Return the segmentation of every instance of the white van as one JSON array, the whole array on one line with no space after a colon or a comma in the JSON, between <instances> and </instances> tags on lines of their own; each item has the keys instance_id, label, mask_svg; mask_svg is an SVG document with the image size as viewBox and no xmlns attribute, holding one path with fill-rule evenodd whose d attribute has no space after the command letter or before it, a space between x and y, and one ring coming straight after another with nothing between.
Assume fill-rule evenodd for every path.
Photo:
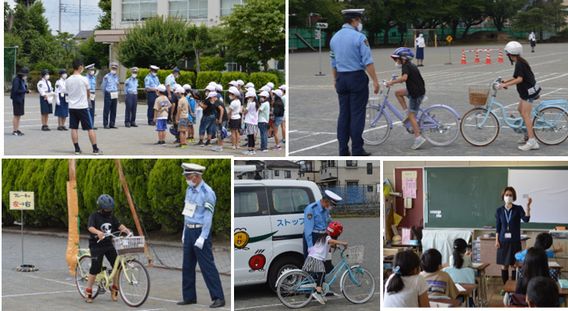
<instances>
[{"instance_id":1,"label":"white van","mask_svg":"<svg viewBox=\"0 0 568 311\"><path fill-rule=\"evenodd\" d=\"M303 234L304 209L310 204L321 199L321 194L316 184L310 181L286 180L234 180L234 282L235 286L268 283L273 290L280 274L289 269L301 269L303 262L302 240Z\"/></svg>"}]
</instances>

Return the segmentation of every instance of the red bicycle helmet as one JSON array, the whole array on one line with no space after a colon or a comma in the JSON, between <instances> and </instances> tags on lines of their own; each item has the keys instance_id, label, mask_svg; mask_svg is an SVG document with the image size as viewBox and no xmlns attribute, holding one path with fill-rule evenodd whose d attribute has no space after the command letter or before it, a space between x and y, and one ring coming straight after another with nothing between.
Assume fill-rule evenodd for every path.
<instances>
[{"instance_id":1,"label":"red bicycle helmet","mask_svg":"<svg viewBox=\"0 0 568 311\"><path fill-rule=\"evenodd\" d=\"M328 234L333 238L337 238L343 231L343 226L338 222L333 221L328 225L327 230Z\"/></svg>"}]
</instances>

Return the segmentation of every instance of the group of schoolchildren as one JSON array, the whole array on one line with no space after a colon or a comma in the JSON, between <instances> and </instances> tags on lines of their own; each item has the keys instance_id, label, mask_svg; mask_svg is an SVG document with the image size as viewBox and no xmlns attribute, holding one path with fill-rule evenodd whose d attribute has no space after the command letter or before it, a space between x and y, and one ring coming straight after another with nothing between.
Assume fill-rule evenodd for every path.
<instances>
[{"instance_id":1,"label":"group of schoolchildren","mask_svg":"<svg viewBox=\"0 0 568 311\"><path fill-rule=\"evenodd\" d=\"M199 128L199 140L195 145L203 147L211 145L211 140L216 137L218 145L213 148L214 151L223 151L223 140L230 135L232 149L240 149L240 138L242 134L247 135L247 150L242 154L251 155L256 154L255 145L255 137L260 134L260 152L268 152L268 132L272 133L276 144L269 150L281 150L280 142L278 136L278 130L283 121L285 109L286 88L285 84L274 90L274 84L270 82L261 88L259 94L256 93L254 84L250 82L245 85L242 80L230 81L228 90L230 103L226 107L222 93L222 86L211 81L205 89L205 98L201 99L200 95L192 90L191 86L175 84L173 88L174 97L171 102L166 95L166 87L162 85L157 86L157 96L154 106L154 119L160 140L154 145L166 146L165 140L168 116L170 112L174 124L171 130L172 134L176 136L177 148L187 148L187 142L195 142L193 125L196 123L198 107L202 109L202 116Z\"/></svg>"},{"instance_id":2,"label":"group of schoolchildren","mask_svg":"<svg viewBox=\"0 0 568 311\"><path fill-rule=\"evenodd\" d=\"M406 83L406 88L396 90L395 94L401 105L404 111L404 117L401 123L404 125L409 121L415 136L415 140L411 148L418 149L426 142L425 138L421 136L416 117L421 104L426 98L426 91L424 81L417 66L410 62L414 57L414 53L408 48L402 47L395 50L391 57L395 63L395 67L403 71L400 77L387 83L387 87L397 83ZM539 94L541 90L537 83L534 75L528 62L521 56L522 52L522 45L516 41L511 41L506 45L504 50L512 65L515 63L515 70L512 78L506 80L499 86L499 90L515 85L520 98L518 110L526 125L527 133L518 142L523 145L518 147L521 151L538 150L539 146L535 138L531 117L530 113L533 101L539 99ZM408 97L409 101L409 107L405 101L404 96Z\"/></svg>"},{"instance_id":3,"label":"group of schoolchildren","mask_svg":"<svg viewBox=\"0 0 568 311\"><path fill-rule=\"evenodd\" d=\"M437 249L428 249L419 257L416 253L410 250L397 253L394 257L393 272L386 282L384 303L384 307L430 307L429 297L457 299L460 293L454 283L475 283L475 273L470 251L467 251L467 242L462 239L456 239L453 244L453 252L450 258L448 267L442 269L442 255ZM548 258L552 258L556 252L563 252L562 248L548 250L552 245L552 236L548 233L542 233L537 236L534 246L516 254L516 259L523 262L523 266L519 273L515 294L507 295L504 300L504 305L519 305L531 307L558 307L560 303L558 288L556 282L558 278L558 269L549 269Z\"/></svg>"}]
</instances>

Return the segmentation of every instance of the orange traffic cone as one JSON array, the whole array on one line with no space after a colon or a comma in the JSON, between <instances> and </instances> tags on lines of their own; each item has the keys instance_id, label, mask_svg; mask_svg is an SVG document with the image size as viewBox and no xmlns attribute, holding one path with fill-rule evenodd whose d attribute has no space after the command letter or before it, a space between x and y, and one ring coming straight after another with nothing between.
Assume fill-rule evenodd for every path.
<instances>
[{"instance_id":1,"label":"orange traffic cone","mask_svg":"<svg viewBox=\"0 0 568 311\"><path fill-rule=\"evenodd\" d=\"M499 54L498 63L504 63L502 52L501 47L499 50Z\"/></svg>"},{"instance_id":2,"label":"orange traffic cone","mask_svg":"<svg viewBox=\"0 0 568 311\"><path fill-rule=\"evenodd\" d=\"M475 58L474 63L480 63L479 54L478 48L476 48L475 54Z\"/></svg>"},{"instance_id":3,"label":"orange traffic cone","mask_svg":"<svg viewBox=\"0 0 568 311\"><path fill-rule=\"evenodd\" d=\"M484 64L488 65L492 64L490 56L490 52L488 49L486 59L486 63Z\"/></svg>"},{"instance_id":4,"label":"orange traffic cone","mask_svg":"<svg viewBox=\"0 0 568 311\"><path fill-rule=\"evenodd\" d=\"M462 59L460 64L463 65L467 65L466 59L465 56L465 51L466 50L462 49Z\"/></svg>"}]
</instances>

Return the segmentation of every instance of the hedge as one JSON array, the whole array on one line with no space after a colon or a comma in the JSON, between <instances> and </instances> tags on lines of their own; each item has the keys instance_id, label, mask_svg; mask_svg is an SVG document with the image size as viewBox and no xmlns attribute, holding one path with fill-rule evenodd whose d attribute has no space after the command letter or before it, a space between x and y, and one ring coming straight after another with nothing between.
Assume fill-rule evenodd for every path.
<instances>
[{"instance_id":1,"label":"hedge","mask_svg":"<svg viewBox=\"0 0 568 311\"><path fill-rule=\"evenodd\" d=\"M222 75L220 71L202 71L197 74L196 84L194 88L197 89L204 89L209 83L213 81L217 83L219 83Z\"/></svg>"},{"instance_id":2,"label":"hedge","mask_svg":"<svg viewBox=\"0 0 568 311\"><path fill-rule=\"evenodd\" d=\"M30 76L28 76L27 81L27 85L28 89L33 90L37 90L37 86L38 82L42 79L41 72L41 70L32 70L34 71L30 71ZM56 81L60 79L59 72L59 68L58 70L54 72L47 68L43 68L50 70L50 77L49 81L51 82L52 91L55 86ZM73 69L71 68L72 69L67 69L68 71L68 76L72 75L73 73Z\"/></svg>"},{"instance_id":3,"label":"hedge","mask_svg":"<svg viewBox=\"0 0 568 311\"><path fill-rule=\"evenodd\" d=\"M223 86L223 88L228 90L229 86L229 82L233 81L242 80L243 80L245 84L249 82L249 76L247 73L235 71L233 72L227 72L223 74L221 79L221 83Z\"/></svg>"},{"instance_id":4,"label":"hedge","mask_svg":"<svg viewBox=\"0 0 568 311\"><path fill-rule=\"evenodd\" d=\"M275 86L275 88L276 88L282 84L278 84L278 79L277 75L268 73L260 72L256 73L252 73L250 76L249 81L253 83L255 85L255 89L259 90L262 86L266 85L268 82L272 82Z\"/></svg>"},{"instance_id":5,"label":"hedge","mask_svg":"<svg viewBox=\"0 0 568 311\"><path fill-rule=\"evenodd\" d=\"M133 202L137 209L140 221L147 230L163 227L172 232L180 232L183 228L183 219L181 215L184 205L184 198L187 185L181 174L181 163L189 162L203 165L207 167L202 179L216 192L217 199L212 230L214 234L228 236L230 232L231 216L231 159L122 159L121 164ZM34 226L45 226L66 227L68 222L66 182L69 180L68 159L4 159L2 163L2 211L3 223L8 224L20 219L20 210L9 211L9 191L35 191L35 211L24 211L25 223ZM80 228L85 231L89 215L98 208L96 202L99 195L105 193L110 195L115 199L116 207L114 213L120 221L130 228L136 227L113 159L76 160L76 177L77 181Z\"/></svg>"}]
</instances>

